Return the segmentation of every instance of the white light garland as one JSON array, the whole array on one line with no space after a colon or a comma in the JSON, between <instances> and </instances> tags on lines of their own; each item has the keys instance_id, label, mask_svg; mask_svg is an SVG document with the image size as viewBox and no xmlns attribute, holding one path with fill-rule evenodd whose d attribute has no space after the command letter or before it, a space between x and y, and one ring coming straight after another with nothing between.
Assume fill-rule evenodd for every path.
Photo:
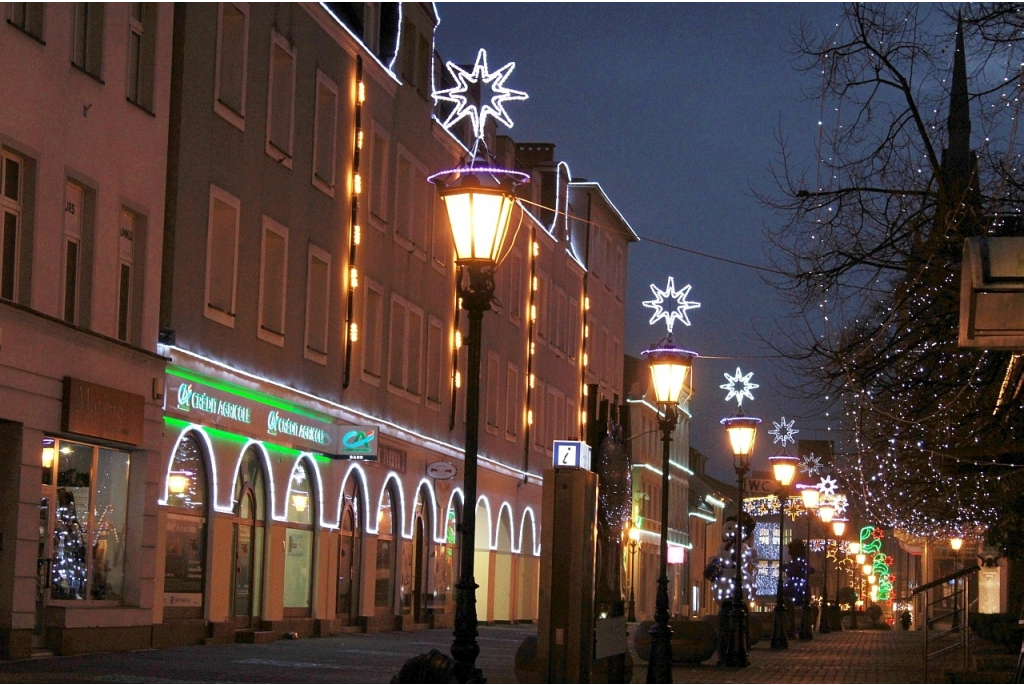
<instances>
[{"instance_id":1,"label":"white light garland","mask_svg":"<svg viewBox=\"0 0 1024 685\"><path fill-rule=\"evenodd\" d=\"M650 287L655 299L642 302L642 306L656 310L648 323L653 326L657 321L664 319L669 333L673 331L674 322L677 320L688 326L692 325L686 312L691 309L700 308L701 303L686 299L692 288L689 284L677 291L674 284L674 278L670 276L667 281L666 290L661 290L655 285L651 283ZM670 311L663 307L667 299L675 302L676 306Z\"/></svg>"}]
</instances>

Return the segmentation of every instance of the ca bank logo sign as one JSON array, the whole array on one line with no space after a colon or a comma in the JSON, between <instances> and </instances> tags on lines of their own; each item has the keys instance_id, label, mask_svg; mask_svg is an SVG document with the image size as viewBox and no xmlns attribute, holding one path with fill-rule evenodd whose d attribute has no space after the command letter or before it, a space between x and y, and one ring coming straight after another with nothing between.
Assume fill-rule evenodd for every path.
<instances>
[{"instance_id":1,"label":"ca bank logo sign","mask_svg":"<svg viewBox=\"0 0 1024 685\"><path fill-rule=\"evenodd\" d=\"M190 399L193 393L191 384L181 383L178 388L177 395L178 408L185 411L189 410Z\"/></svg>"},{"instance_id":2,"label":"ca bank logo sign","mask_svg":"<svg viewBox=\"0 0 1024 685\"><path fill-rule=\"evenodd\" d=\"M341 442L342 446L342 451L347 454L354 454L371 455L376 453L376 444L375 442L376 434L374 430L355 428L344 432Z\"/></svg>"}]
</instances>

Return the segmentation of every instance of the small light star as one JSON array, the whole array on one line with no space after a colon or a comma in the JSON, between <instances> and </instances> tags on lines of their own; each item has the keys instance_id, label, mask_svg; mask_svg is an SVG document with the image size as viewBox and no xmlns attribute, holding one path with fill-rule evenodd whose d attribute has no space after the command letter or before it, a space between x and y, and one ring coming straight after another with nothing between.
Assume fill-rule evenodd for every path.
<instances>
[{"instance_id":1,"label":"small light star","mask_svg":"<svg viewBox=\"0 0 1024 685\"><path fill-rule=\"evenodd\" d=\"M780 422L773 422L774 428L769 434L775 436L773 440L773 444L781 442L783 449L788 442L795 443L794 435L800 431L793 428L795 420L786 421L785 417L781 417Z\"/></svg>"},{"instance_id":2,"label":"small light star","mask_svg":"<svg viewBox=\"0 0 1024 685\"><path fill-rule=\"evenodd\" d=\"M743 376L741 369L737 366L735 376L730 376L727 372L724 375L728 382L719 386L720 388L729 391L724 401L728 402L735 397L740 407L745 396L754 401L754 397L751 391L758 388L760 385L749 382L754 373L752 371Z\"/></svg>"},{"instance_id":3,"label":"small light star","mask_svg":"<svg viewBox=\"0 0 1024 685\"><path fill-rule=\"evenodd\" d=\"M686 312L691 309L700 308L701 304L698 302L690 301L686 299L691 290L692 285L687 285L680 290L676 291L673 277L668 277L667 285L665 290L659 290L656 285L651 284L650 288L656 299L642 302L644 307L653 308L655 312L648 323L653 326L659 319L664 319L669 333L673 331L674 320L678 320L687 326L692 325ZM676 301L676 307L671 311L667 311L663 305L666 300L672 300Z\"/></svg>"},{"instance_id":4,"label":"small light star","mask_svg":"<svg viewBox=\"0 0 1024 685\"><path fill-rule=\"evenodd\" d=\"M483 138L486 119L490 115L508 128L513 128L513 122L503 107L506 101L519 101L529 99L526 92L506 88L504 84L515 68L515 63L511 61L493 73L488 70L486 50L480 48L472 71L468 72L450 61L445 64L456 82L455 87L434 92L434 99L455 103L455 107L442 124L444 128L448 129L464 117L469 117L477 139ZM478 108L476 104L470 104L467 95L470 84L489 85L492 93L489 102Z\"/></svg>"},{"instance_id":5,"label":"small light star","mask_svg":"<svg viewBox=\"0 0 1024 685\"><path fill-rule=\"evenodd\" d=\"M801 472L809 475L814 475L821 471L823 467L820 457L812 452L801 458L799 466Z\"/></svg>"},{"instance_id":6,"label":"small light star","mask_svg":"<svg viewBox=\"0 0 1024 685\"><path fill-rule=\"evenodd\" d=\"M823 494L831 497L831 496L835 495L838 484L834 477L827 475L822 477L818 486L819 491Z\"/></svg>"}]
</instances>

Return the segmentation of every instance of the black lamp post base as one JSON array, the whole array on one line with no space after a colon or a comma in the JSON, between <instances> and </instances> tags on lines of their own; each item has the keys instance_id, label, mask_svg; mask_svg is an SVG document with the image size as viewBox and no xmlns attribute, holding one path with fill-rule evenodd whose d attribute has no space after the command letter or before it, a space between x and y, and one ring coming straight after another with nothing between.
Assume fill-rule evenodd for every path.
<instances>
[{"instance_id":1,"label":"black lamp post base","mask_svg":"<svg viewBox=\"0 0 1024 685\"><path fill-rule=\"evenodd\" d=\"M812 608L810 604L804 604L802 608L799 636L799 640L813 640L813 629Z\"/></svg>"},{"instance_id":2,"label":"black lamp post base","mask_svg":"<svg viewBox=\"0 0 1024 685\"><path fill-rule=\"evenodd\" d=\"M785 616L785 610L781 603L777 603L773 612L773 631L771 641L771 649L777 650L788 649L788 639L786 635Z\"/></svg>"},{"instance_id":3,"label":"black lamp post base","mask_svg":"<svg viewBox=\"0 0 1024 685\"><path fill-rule=\"evenodd\" d=\"M650 631L650 658L648 666L647 683L672 683L672 651L671 640L673 633L672 628L666 623L655 622Z\"/></svg>"},{"instance_id":4,"label":"black lamp post base","mask_svg":"<svg viewBox=\"0 0 1024 685\"><path fill-rule=\"evenodd\" d=\"M828 602L823 602L821 609L821 612L819 626L819 633L823 634L832 632L831 619L831 608Z\"/></svg>"},{"instance_id":5,"label":"black lamp post base","mask_svg":"<svg viewBox=\"0 0 1024 685\"><path fill-rule=\"evenodd\" d=\"M732 601L725 601L719 616L719 661L717 665L731 667L749 667L749 658L748 613L745 604Z\"/></svg>"}]
</instances>

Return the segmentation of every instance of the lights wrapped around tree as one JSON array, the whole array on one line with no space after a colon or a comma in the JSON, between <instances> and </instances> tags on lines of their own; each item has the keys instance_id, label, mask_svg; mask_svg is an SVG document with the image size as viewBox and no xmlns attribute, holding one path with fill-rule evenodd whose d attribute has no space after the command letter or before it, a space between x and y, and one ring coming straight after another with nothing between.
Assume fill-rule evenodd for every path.
<instances>
[{"instance_id":1,"label":"lights wrapped around tree","mask_svg":"<svg viewBox=\"0 0 1024 685\"><path fill-rule=\"evenodd\" d=\"M735 588L736 568L733 559L733 551L736 521L730 519L723 528L723 540L716 557L712 559L705 571L705 577L712 582L712 594L715 601L721 603L732 598ZM756 581L758 556L753 544L752 538L754 527L748 518L741 544L741 559L744 591L749 599L756 596L757 579Z\"/></svg>"}]
</instances>

